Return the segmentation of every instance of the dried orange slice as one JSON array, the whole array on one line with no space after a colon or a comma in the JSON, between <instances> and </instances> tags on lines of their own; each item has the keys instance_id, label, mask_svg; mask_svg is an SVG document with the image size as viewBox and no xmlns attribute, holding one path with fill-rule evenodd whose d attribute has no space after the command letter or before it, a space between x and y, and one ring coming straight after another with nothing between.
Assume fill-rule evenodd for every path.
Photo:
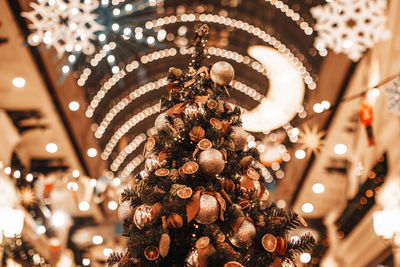
<instances>
[{"instance_id":1,"label":"dried orange slice","mask_svg":"<svg viewBox=\"0 0 400 267\"><path fill-rule=\"evenodd\" d=\"M151 151L154 147L156 142L154 138L155 137L149 137L145 145L146 152L147 151Z\"/></svg>"},{"instance_id":2,"label":"dried orange slice","mask_svg":"<svg viewBox=\"0 0 400 267\"><path fill-rule=\"evenodd\" d=\"M259 173L252 168L248 168L247 171L247 176L251 179L255 181L258 181L260 177Z\"/></svg>"},{"instance_id":3,"label":"dried orange slice","mask_svg":"<svg viewBox=\"0 0 400 267\"><path fill-rule=\"evenodd\" d=\"M182 167L182 169L183 173L187 174L191 174L195 173L198 169L199 167L197 163L193 161L188 161L190 162L186 162Z\"/></svg>"},{"instance_id":4,"label":"dried orange slice","mask_svg":"<svg viewBox=\"0 0 400 267\"><path fill-rule=\"evenodd\" d=\"M210 243L210 238L206 236L202 236L204 237L200 237L196 242L196 248L198 249L202 249L207 247Z\"/></svg>"},{"instance_id":5,"label":"dried orange slice","mask_svg":"<svg viewBox=\"0 0 400 267\"><path fill-rule=\"evenodd\" d=\"M244 267L243 265L235 261L232 261L228 262L225 264L224 263L224 267Z\"/></svg>"},{"instance_id":6,"label":"dried orange slice","mask_svg":"<svg viewBox=\"0 0 400 267\"><path fill-rule=\"evenodd\" d=\"M273 235L269 234L265 234L262 239L262 245L265 250L271 253L274 252L277 246L277 240Z\"/></svg>"},{"instance_id":7,"label":"dried orange slice","mask_svg":"<svg viewBox=\"0 0 400 267\"><path fill-rule=\"evenodd\" d=\"M202 150L206 150L211 148L212 146L211 140L210 142L209 140L205 138L201 140L200 141L197 145L199 149L200 148Z\"/></svg>"},{"instance_id":8,"label":"dried orange slice","mask_svg":"<svg viewBox=\"0 0 400 267\"><path fill-rule=\"evenodd\" d=\"M177 190L177 195L182 199L187 199L191 197L193 192L193 190L189 187L184 187L184 188Z\"/></svg>"},{"instance_id":9,"label":"dried orange slice","mask_svg":"<svg viewBox=\"0 0 400 267\"><path fill-rule=\"evenodd\" d=\"M147 259L152 261L157 259L159 256L159 249L155 246L149 246L145 249L144 254Z\"/></svg>"},{"instance_id":10,"label":"dried orange slice","mask_svg":"<svg viewBox=\"0 0 400 267\"><path fill-rule=\"evenodd\" d=\"M202 127L198 126L194 126L189 133L190 138L191 140L196 142L204 138L205 134L205 130Z\"/></svg>"},{"instance_id":11,"label":"dried orange slice","mask_svg":"<svg viewBox=\"0 0 400 267\"><path fill-rule=\"evenodd\" d=\"M222 129L222 123L216 118L211 118L210 121L210 123L215 129L220 130Z\"/></svg>"},{"instance_id":12,"label":"dried orange slice","mask_svg":"<svg viewBox=\"0 0 400 267\"><path fill-rule=\"evenodd\" d=\"M298 218L301 223L304 227L308 227L308 225L305 219L300 215L298 215Z\"/></svg>"},{"instance_id":13,"label":"dried orange slice","mask_svg":"<svg viewBox=\"0 0 400 267\"><path fill-rule=\"evenodd\" d=\"M214 100L210 100L209 102L208 100L207 106L209 109L213 109L216 108L217 104L218 103Z\"/></svg>"},{"instance_id":14,"label":"dried orange slice","mask_svg":"<svg viewBox=\"0 0 400 267\"><path fill-rule=\"evenodd\" d=\"M168 169L164 168L159 168L161 169L157 169L155 172L155 175L161 177L167 176L170 172Z\"/></svg>"}]
</instances>

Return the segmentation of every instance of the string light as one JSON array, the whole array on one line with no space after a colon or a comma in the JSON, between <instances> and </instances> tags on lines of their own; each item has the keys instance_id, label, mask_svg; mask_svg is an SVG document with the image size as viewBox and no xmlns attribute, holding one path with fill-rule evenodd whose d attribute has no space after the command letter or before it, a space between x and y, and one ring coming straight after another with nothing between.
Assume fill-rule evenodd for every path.
<instances>
[{"instance_id":1,"label":"string light","mask_svg":"<svg viewBox=\"0 0 400 267\"><path fill-rule=\"evenodd\" d=\"M13 85L18 88L22 88L24 87L26 82L24 78L20 77L17 77L13 79L12 82Z\"/></svg>"},{"instance_id":2,"label":"string light","mask_svg":"<svg viewBox=\"0 0 400 267\"><path fill-rule=\"evenodd\" d=\"M78 178L80 175L80 174L79 170L76 169L72 171L72 175L74 178Z\"/></svg>"},{"instance_id":3,"label":"string light","mask_svg":"<svg viewBox=\"0 0 400 267\"><path fill-rule=\"evenodd\" d=\"M314 210L314 206L310 203L304 203L302 206L302 211L306 213L310 213Z\"/></svg>"},{"instance_id":4,"label":"string light","mask_svg":"<svg viewBox=\"0 0 400 267\"><path fill-rule=\"evenodd\" d=\"M97 245L104 243L103 242L103 237L99 235L95 235L94 237L93 235L92 242Z\"/></svg>"}]
</instances>

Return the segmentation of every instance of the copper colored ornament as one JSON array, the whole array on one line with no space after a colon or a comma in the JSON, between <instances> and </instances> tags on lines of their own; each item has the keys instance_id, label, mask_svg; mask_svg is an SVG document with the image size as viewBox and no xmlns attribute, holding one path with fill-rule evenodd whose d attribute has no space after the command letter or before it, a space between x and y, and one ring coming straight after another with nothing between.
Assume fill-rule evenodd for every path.
<instances>
[{"instance_id":1,"label":"copper colored ornament","mask_svg":"<svg viewBox=\"0 0 400 267\"><path fill-rule=\"evenodd\" d=\"M197 249L202 249L207 247L210 243L210 238L206 236L202 236L204 237L200 237L196 242L196 245L195 245Z\"/></svg>"},{"instance_id":2,"label":"copper colored ornament","mask_svg":"<svg viewBox=\"0 0 400 267\"><path fill-rule=\"evenodd\" d=\"M232 66L232 65L225 61L220 61L218 62L217 62L211 67L210 74L212 81L219 85L227 85L233 80L234 76L234 70Z\"/></svg>"},{"instance_id":3,"label":"copper colored ornament","mask_svg":"<svg viewBox=\"0 0 400 267\"><path fill-rule=\"evenodd\" d=\"M246 172L247 176L254 181L258 181L260 177L259 173L255 170L252 168L248 168Z\"/></svg>"},{"instance_id":4,"label":"copper colored ornament","mask_svg":"<svg viewBox=\"0 0 400 267\"><path fill-rule=\"evenodd\" d=\"M197 142L204 138L205 134L205 130L201 127L199 126L194 126L189 133L190 139L195 142Z\"/></svg>"},{"instance_id":5,"label":"copper colored ornament","mask_svg":"<svg viewBox=\"0 0 400 267\"><path fill-rule=\"evenodd\" d=\"M136 208L136 209L134 213L133 220L134 224L141 230L148 224L151 222L152 218L152 210L150 206L143 204Z\"/></svg>"},{"instance_id":6,"label":"copper colored ornament","mask_svg":"<svg viewBox=\"0 0 400 267\"><path fill-rule=\"evenodd\" d=\"M269 234L265 234L262 239L262 245L265 250L271 253L274 252L277 246L277 240L273 235Z\"/></svg>"},{"instance_id":7,"label":"copper colored ornament","mask_svg":"<svg viewBox=\"0 0 400 267\"><path fill-rule=\"evenodd\" d=\"M156 143L155 139L153 138L155 137L149 137L145 145L146 152L147 150L148 152L152 150L154 147Z\"/></svg>"},{"instance_id":8,"label":"copper colored ornament","mask_svg":"<svg viewBox=\"0 0 400 267\"><path fill-rule=\"evenodd\" d=\"M247 213L248 212L251 210L251 205L250 201L246 199L243 199L239 201L238 204L241 207L242 211Z\"/></svg>"},{"instance_id":9,"label":"copper colored ornament","mask_svg":"<svg viewBox=\"0 0 400 267\"><path fill-rule=\"evenodd\" d=\"M235 246L241 248L248 248L252 244L254 239L256 235L256 230L255 226L251 222L247 220L243 220L237 232L233 232L229 237L229 241Z\"/></svg>"},{"instance_id":10,"label":"copper colored ornament","mask_svg":"<svg viewBox=\"0 0 400 267\"><path fill-rule=\"evenodd\" d=\"M178 229L182 227L183 223L182 217L178 214L171 214L167 219L167 224L170 229Z\"/></svg>"},{"instance_id":11,"label":"copper colored ornament","mask_svg":"<svg viewBox=\"0 0 400 267\"><path fill-rule=\"evenodd\" d=\"M182 199L187 199L191 197L193 192L191 188L189 187L185 187L183 188L182 188L178 190L177 191L177 195Z\"/></svg>"},{"instance_id":12,"label":"copper colored ornament","mask_svg":"<svg viewBox=\"0 0 400 267\"><path fill-rule=\"evenodd\" d=\"M187 120L191 120L200 116L204 115L205 111L204 107L201 103L193 102L195 103L191 103L187 104L182 113L183 113L185 119Z\"/></svg>"},{"instance_id":13,"label":"copper colored ornament","mask_svg":"<svg viewBox=\"0 0 400 267\"><path fill-rule=\"evenodd\" d=\"M199 262L199 258L198 260L199 254L197 250L198 249L192 249L189 253L189 254L185 260L185 262L188 266L193 267L200 267Z\"/></svg>"},{"instance_id":14,"label":"copper colored ornament","mask_svg":"<svg viewBox=\"0 0 400 267\"><path fill-rule=\"evenodd\" d=\"M234 261L231 261L226 263L225 262L224 267L244 267L243 265L238 262Z\"/></svg>"},{"instance_id":15,"label":"copper colored ornament","mask_svg":"<svg viewBox=\"0 0 400 267\"><path fill-rule=\"evenodd\" d=\"M144 254L146 258L147 259L151 261L156 260L159 256L159 251L157 247L155 246L150 246L146 247L146 248L144 252Z\"/></svg>"},{"instance_id":16,"label":"copper colored ornament","mask_svg":"<svg viewBox=\"0 0 400 267\"><path fill-rule=\"evenodd\" d=\"M222 123L216 118L211 118L210 120L210 124L217 130L221 130L222 128Z\"/></svg>"},{"instance_id":17,"label":"copper colored ornament","mask_svg":"<svg viewBox=\"0 0 400 267\"><path fill-rule=\"evenodd\" d=\"M257 198L261 192L261 186L259 181L252 180L249 176L245 175L243 175L240 181L240 188L244 195L253 198Z\"/></svg>"},{"instance_id":18,"label":"copper colored ornament","mask_svg":"<svg viewBox=\"0 0 400 267\"><path fill-rule=\"evenodd\" d=\"M210 149L212 146L212 145L211 141L205 138L201 140L200 140L198 144L197 145L199 149L204 150Z\"/></svg>"},{"instance_id":19,"label":"copper colored ornament","mask_svg":"<svg viewBox=\"0 0 400 267\"><path fill-rule=\"evenodd\" d=\"M131 201L125 201L121 203L118 209L118 216L121 222L122 221L127 220L131 220L133 216L133 210L131 207Z\"/></svg>"},{"instance_id":20,"label":"copper colored ornament","mask_svg":"<svg viewBox=\"0 0 400 267\"><path fill-rule=\"evenodd\" d=\"M169 235L167 233L163 233L161 236L159 243L159 251L160 255L164 258L168 254L170 247L171 240Z\"/></svg>"},{"instance_id":21,"label":"copper colored ornament","mask_svg":"<svg viewBox=\"0 0 400 267\"><path fill-rule=\"evenodd\" d=\"M170 171L169 170L164 168L159 168L161 169L157 169L155 172L155 175L161 177L163 177L169 175Z\"/></svg>"},{"instance_id":22,"label":"copper colored ornament","mask_svg":"<svg viewBox=\"0 0 400 267\"><path fill-rule=\"evenodd\" d=\"M173 75L173 76L177 78L181 77L183 72L182 71L181 69L173 67L170 67L169 69L169 73Z\"/></svg>"},{"instance_id":23,"label":"copper colored ornament","mask_svg":"<svg viewBox=\"0 0 400 267\"><path fill-rule=\"evenodd\" d=\"M167 129L168 125L168 121L167 116L168 118L167 114L163 113L162 113L158 115L155 121L155 128L159 131L161 131Z\"/></svg>"},{"instance_id":24,"label":"copper colored ornament","mask_svg":"<svg viewBox=\"0 0 400 267\"><path fill-rule=\"evenodd\" d=\"M188 161L190 162L186 162L182 167L183 172L186 174L193 174L197 171L199 167L197 163L193 161Z\"/></svg>"},{"instance_id":25,"label":"copper colored ornament","mask_svg":"<svg viewBox=\"0 0 400 267\"><path fill-rule=\"evenodd\" d=\"M214 100L209 100L207 104L207 107L210 109L215 109L217 106L217 102Z\"/></svg>"},{"instance_id":26,"label":"copper colored ornament","mask_svg":"<svg viewBox=\"0 0 400 267\"><path fill-rule=\"evenodd\" d=\"M233 193L235 189L235 185L233 181L230 179L225 179L222 183L222 187L225 191L225 192L229 194Z\"/></svg>"},{"instance_id":27,"label":"copper colored ornament","mask_svg":"<svg viewBox=\"0 0 400 267\"><path fill-rule=\"evenodd\" d=\"M277 244L275 251L278 255L283 256L285 253L287 249L287 244L286 240L281 237L278 236L277 238L276 236Z\"/></svg>"},{"instance_id":28,"label":"copper colored ornament","mask_svg":"<svg viewBox=\"0 0 400 267\"><path fill-rule=\"evenodd\" d=\"M151 172L154 170L159 168L166 164L166 161L160 161L158 156L154 154L151 154L147 156L145 162L145 170L150 173Z\"/></svg>"},{"instance_id":29,"label":"copper colored ornament","mask_svg":"<svg viewBox=\"0 0 400 267\"><path fill-rule=\"evenodd\" d=\"M200 196L200 208L196 215L194 219L197 222L201 224L209 224L213 223L219 218L220 210L220 206L216 198L213 196L206 194L204 194Z\"/></svg>"},{"instance_id":30,"label":"copper colored ornament","mask_svg":"<svg viewBox=\"0 0 400 267\"><path fill-rule=\"evenodd\" d=\"M230 135L230 138L233 140L235 148L233 149L236 151L242 150L246 147L247 143L247 138L248 134L243 128L235 126L233 126L232 129L232 131Z\"/></svg>"},{"instance_id":31,"label":"copper colored ornament","mask_svg":"<svg viewBox=\"0 0 400 267\"><path fill-rule=\"evenodd\" d=\"M207 175L212 176L216 175L222 172L225 166L225 161L222 153L218 150L212 148L201 152L198 159L199 164L201 169L203 173Z\"/></svg>"}]
</instances>

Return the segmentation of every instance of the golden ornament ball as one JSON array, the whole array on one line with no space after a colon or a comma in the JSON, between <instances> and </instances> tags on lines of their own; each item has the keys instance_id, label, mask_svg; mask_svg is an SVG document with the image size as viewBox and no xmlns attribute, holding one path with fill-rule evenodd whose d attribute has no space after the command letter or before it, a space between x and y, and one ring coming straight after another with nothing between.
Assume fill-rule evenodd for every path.
<instances>
[{"instance_id":1,"label":"golden ornament ball","mask_svg":"<svg viewBox=\"0 0 400 267\"><path fill-rule=\"evenodd\" d=\"M234 144L234 150L237 151L242 150L246 147L248 134L242 127L233 126L232 129L232 133L231 131L230 138L233 140Z\"/></svg>"},{"instance_id":2,"label":"golden ornament ball","mask_svg":"<svg viewBox=\"0 0 400 267\"><path fill-rule=\"evenodd\" d=\"M199 210L194 219L197 222L201 224L209 224L213 223L218 219L220 212L220 206L217 200L214 196L206 194L202 194L200 198L200 206Z\"/></svg>"},{"instance_id":3,"label":"golden ornament ball","mask_svg":"<svg viewBox=\"0 0 400 267\"><path fill-rule=\"evenodd\" d=\"M168 125L168 115L166 113L162 113L158 115L155 121L155 128L159 131L161 131L167 129Z\"/></svg>"},{"instance_id":4,"label":"golden ornament ball","mask_svg":"<svg viewBox=\"0 0 400 267\"><path fill-rule=\"evenodd\" d=\"M203 173L207 175L212 176L216 175L222 172L225 166L225 161L223 155L219 150L211 148L201 152L198 159L199 164L201 169Z\"/></svg>"},{"instance_id":5,"label":"golden ornament ball","mask_svg":"<svg viewBox=\"0 0 400 267\"><path fill-rule=\"evenodd\" d=\"M200 116L204 115L205 111L203 104L196 102L187 104L182 113L185 119L187 120L191 120Z\"/></svg>"},{"instance_id":6,"label":"golden ornament ball","mask_svg":"<svg viewBox=\"0 0 400 267\"><path fill-rule=\"evenodd\" d=\"M136 209L134 213L133 220L134 224L141 230L148 224L151 222L152 218L152 209L150 206L143 204L136 208Z\"/></svg>"},{"instance_id":7,"label":"golden ornament ball","mask_svg":"<svg viewBox=\"0 0 400 267\"><path fill-rule=\"evenodd\" d=\"M219 61L214 64L211 68L210 73L211 78L213 82L219 85L227 85L233 80L234 76L234 70L232 66L232 65L225 61Z\"/></svg>"},{"instance_id":8,"label":"golden ornament ball","mask_svg":"<svg viewBox=\"0 0 400 267\"><path fill-rule=\"evenodd\" d=\"M254 225L250 221L246 220L244 220L241 224L237 232L233 232L229 237L229 241L235 246L241 248L248 248L252 244L254 239L256 235L256 229Z\"/></svg>"}]
</instances>

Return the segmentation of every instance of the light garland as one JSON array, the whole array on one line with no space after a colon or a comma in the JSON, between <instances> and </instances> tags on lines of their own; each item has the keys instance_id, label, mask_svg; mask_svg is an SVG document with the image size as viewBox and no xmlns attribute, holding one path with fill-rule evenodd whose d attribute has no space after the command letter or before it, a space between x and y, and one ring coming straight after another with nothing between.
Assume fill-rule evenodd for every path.
<instances>
[{"instance_id":1,"label":"light garland","mask_svg":"<svg viewBox=\"0 0 400 267\"><path fill-rule=\"evenodd\" d=\"M147 137L146 134L142 133L141 133L133 139L133 141L122 150L116 158L111 165L110 169L113 171L117 171L120 166L125 160L129 154L130 154L134 151L139 147L141 143L145 141Z\"/></svg>"},{"instance_id":2,"label":"light garland","mask_svg":"<svg viewBox=\"0 0 400 267\"><path fill-rule=\"evenodd\" d=\"M129 163L127 165L121 173L121 178L125 178L129 176L144 160L145 159L143 155L142 156L141 154L137 156Z\"/></svg>"},{"instance_id":3,"label":"light garland","mask_svg":"<svg viewBox=\"0 0 400 267\"><path fill-rule=\"evenodd\" d=\"M313 30L309 25L300 15L300 14L289 8L289 6L278 0L265 0L265 2L269 3L277 9L279 10L294 21L304 32L307 35L311 35L313 32Z\"/></svg>"},{"instance_id":4,"label":"light garland","mask_svg":"<svg viewBox=\"0 0 400 267\"><path fill-rule=\"evenodd\" d=\"M145 23L145 27L148 29L178 22L197 21L223 24L238 29L246 31L252 34L275 48L285 56L288 60L291 63L299 70L307 86L310 90L314 90L316 88L316 84L310 74L304 66L299 58L298 58L282 43L274 37L257 27L245 22L227 17L209 14L183 14L179 16L172 15L168 17L160 18L152 20ZM92 117L95 110L99 103L104 97L106 93L110 90L113 85L123 77L121 77L115 81L114 74L100 89L96 95L91 101L87 109L86 114L87 117ZM143 64L162 58L160 52L155 52L141 57L141 60ZM255 61L252 61L252 68L262 73L263 68L262 65ZM138 68L138 62L134 61L135 68L128 64L125 68L129 72ZM225 50L216 50L220 48L215 48L215 54L224 51L227 55L231 55L229 52L233 52L232 53L232 58L235 52ZM244 59L247 65L251 59L247 56L242 58ZM239 54L237 60L241 59ZM181 48L181 55L183 50Z\"/></svg>"}]
</instances>

